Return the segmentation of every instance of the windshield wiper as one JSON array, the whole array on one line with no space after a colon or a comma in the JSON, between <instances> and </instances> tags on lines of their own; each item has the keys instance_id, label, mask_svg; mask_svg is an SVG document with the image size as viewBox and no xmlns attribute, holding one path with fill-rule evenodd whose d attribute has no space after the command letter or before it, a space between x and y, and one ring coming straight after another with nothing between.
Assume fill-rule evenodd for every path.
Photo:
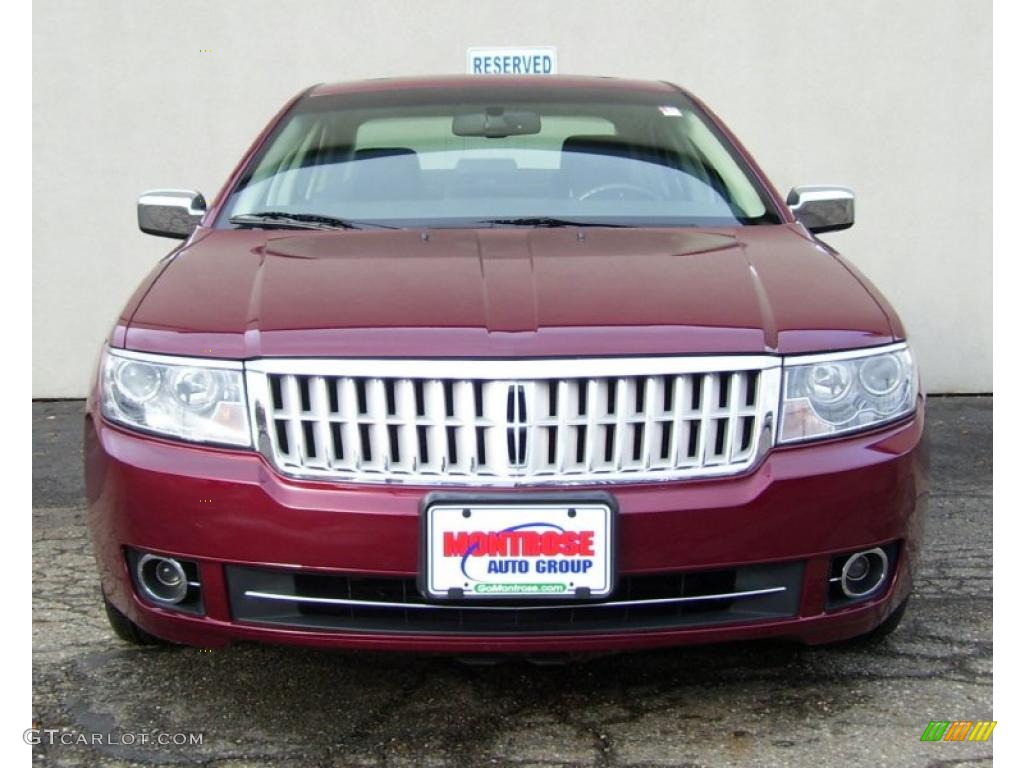
<instances>
[{"instance_id":1,"label":"windshield wiper","mask_svg":"<svg viewBox=\"0 0 1024 768\"><path fill-rule=\"evenodd\" d=\"M630 225L594 222L578 221L553 217L523 217L519 218L489 219L479 222L483 224L547 228L568 227L607 227L624 228Z\"/></svg>"},{"instance_id":2,"label":"windshield wiper","mask_svg":"<svg viewBox=\"0 0 1024 768\"><path fill-rule=\"evenodd\" d=\"M397 229L397 227L369 222L362 222L319 214L305 213L292 213L280 211L264 211L253 213L241 214L230 217L229 221L233 224L245 226L261 226L272 225L285 228L308 229L353 229L374 228Z\"/></svg>"}]
</instances>

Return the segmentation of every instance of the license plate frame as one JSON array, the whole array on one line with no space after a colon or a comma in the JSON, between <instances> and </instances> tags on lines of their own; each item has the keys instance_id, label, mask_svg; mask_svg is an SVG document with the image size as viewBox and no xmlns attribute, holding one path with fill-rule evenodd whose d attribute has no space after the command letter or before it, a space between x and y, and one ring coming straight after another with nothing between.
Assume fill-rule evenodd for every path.
<instances>
[{"instance_id":1,"label":"license plate frame","mask_svg":"<svg viewBox=\"0 0 1024 768\"><path fill-rule=\"evenodd\" d=\"M554 600L565 602L608 598L617 586L617 561L618 543L617 528L618 506L614 497L606 492L554 493L515 493L504 495L481 493L437 493L426 494L420 505L419 560L416 586L425 599L438 602L519 601L539 602ZM578 574L555 574L557 581L526 580L495 577L489 583L478 579L481 563L497 559L513 559L485 556L466 558L467 564L459 566L463 576L460 587L455 585L451 576L451 562L442 568L448 574L440 573L431 560L438 541L438 525L431 526L441 511L450 517L452 507L471 512L468 520L488 522L487 513L495 509L504 520L523 511L523 518L532 523L524 511L532 512L537 522L553 530L559 526L545 516L566 512L563 529L578 532L595 519L595 510L600 510L604 524L603 535L594 530L594 560L600 559L600 566L595 566L595 574L586 573L586 586L577 585ZM500 591L479 590L481 584L526 584L534 583L562 584L564 590L546 592ZM535 570L538 559L561 561L589 559L578 555L572 557L557 553L554 557L541 556L515 558L532 563L529 577L540 576ZM576 509L581 528L577 528L567 513ZM603 570L603 576L598 587L589 579ZM465 567L472 575L467 582ZM524 530L538 530L527 526Z\"/></svg>"}]
</instances>

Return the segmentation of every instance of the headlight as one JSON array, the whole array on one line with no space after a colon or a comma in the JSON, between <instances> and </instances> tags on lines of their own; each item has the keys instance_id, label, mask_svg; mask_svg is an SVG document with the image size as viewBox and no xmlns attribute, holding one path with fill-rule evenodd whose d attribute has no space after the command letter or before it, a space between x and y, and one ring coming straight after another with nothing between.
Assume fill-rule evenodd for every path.
<instances>
[{"instance_id":1,"label":"headlight","mask_svg":"<svg viewBox=\"0 0 1024 768\"><path fill-rule=\"evenodd\" d=\"M109 420L131 427L190 441L245 446L251 443L241 364L237 362L166 357L109 350L104 351L102 370L102 413Z\"/></svg>"},{"instance_id":2,"label":"headlight","mask_svg":"<svg viewBox=\"0 0 1024 768\"><path fill-rule=\"evenodd\" d=\"M834 435L866 428L905 416L915 408L918 386L918 380L912 355L905 343L888 347L833 354L786 358L784 362L784 378L781 428L778 442L789 442Z\"/></svg>"}]
</instances>

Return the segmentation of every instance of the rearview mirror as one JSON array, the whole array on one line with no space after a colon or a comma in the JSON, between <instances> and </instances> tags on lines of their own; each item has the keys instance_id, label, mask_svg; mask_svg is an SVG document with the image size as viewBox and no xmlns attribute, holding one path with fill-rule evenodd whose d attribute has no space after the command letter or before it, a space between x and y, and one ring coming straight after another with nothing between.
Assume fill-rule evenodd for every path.
<instances>
[{"instance_id":1,"label":"rearview mirror","mask_svg":"<svg viewBox=\"0 0 1024 768\"><path fill-rule=\"evenodd\" d=\"M199 223L206 211L206 201L199 192L191 190L153 190L144 193L139 197L137 209L138 224L141 231L152 235L182 239L187 238Z\"/></svg>"},{"instance_id":2,"label":"rearview mirror","mask_svg":"<svg viewBox=\"0 0 1024 768\"><path fill-rule=\"evenodd\" d=\"M452 131L456 136L469 137L503 138L516 135L538 134L541 129L541 119L538 113L524 110L516 111L506 111L501 107L488 107L485 112L456 114L453 118Z\"/></svg>"},{"instance_id":3,"label":"rearview mirror","mask_svg":"<svg viewBox=\"0 0 1024 768\"><path fill-rule=\"evenodd\" d=\"M854 224L854 205L855 197L853 191L847 187L818 185L819 186L799 186L792 189L787 198L787 204L797 220L804 224L811 233L821 233L846 229Z\"/></svg>"}]
</instances>

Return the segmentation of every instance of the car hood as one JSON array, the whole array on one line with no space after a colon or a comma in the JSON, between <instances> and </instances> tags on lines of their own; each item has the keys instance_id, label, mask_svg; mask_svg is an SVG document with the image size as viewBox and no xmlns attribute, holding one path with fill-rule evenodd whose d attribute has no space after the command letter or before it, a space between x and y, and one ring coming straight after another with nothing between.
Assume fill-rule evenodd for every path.
<instances>
[{"instance_id":1,"label":"car hood","mask_svg":"<svg viewBox=\"0 0 1024 768\"><path fill-rule=\"evenodd\" d=\"M119 328L122 344L130 349L198 356L245 358L265 356L505 356L802 352L890 343L899 333L891 310L861 275L794 224L722 230L684 229L546 228L324 231L202 230L158 269L128 306Z\"/></svg>"}]
</instances>

